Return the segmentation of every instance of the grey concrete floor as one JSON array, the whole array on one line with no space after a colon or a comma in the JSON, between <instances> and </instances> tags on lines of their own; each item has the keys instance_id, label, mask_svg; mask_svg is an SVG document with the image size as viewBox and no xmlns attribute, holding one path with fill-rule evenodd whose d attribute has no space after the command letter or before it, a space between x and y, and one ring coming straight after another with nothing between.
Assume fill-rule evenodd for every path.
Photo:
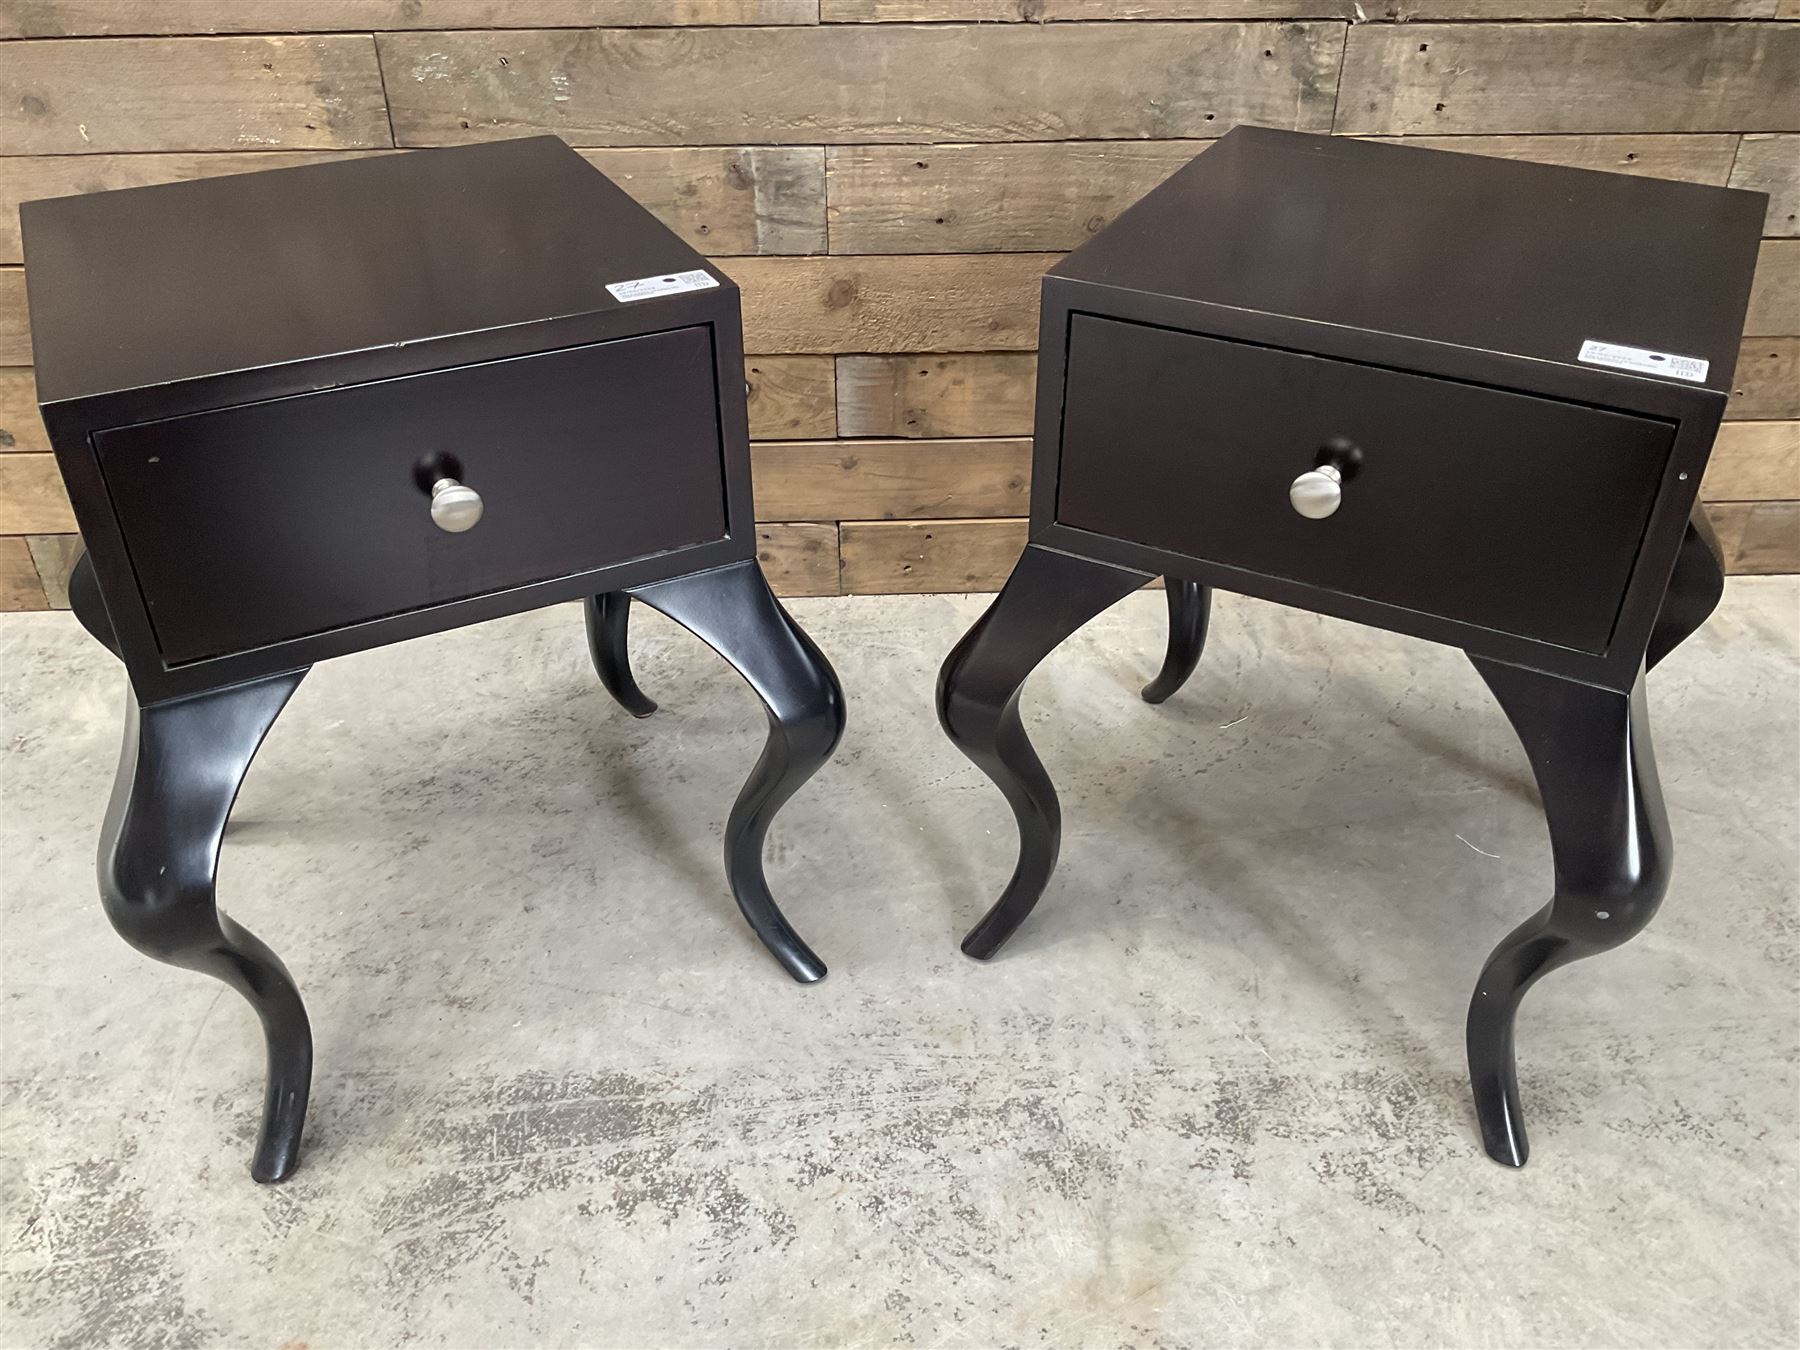
<instances>
[{"instance_id":1,"label":"grey concrete floor","mask_svg":"<svg viewBox=\"0 0 1800 1350\"><path fill-rule=\"evenodd\" d=\"M1031 924L995 963L970 963L955 946L1009 872L1014 835L1000 796L942 740L930 709L936 662L986 603L980 596L795 601L850 692L850 730L836 758L777 821L769 854L776 893L834 970L817 988L790 984L738 921L717 860L723 815L761 743L754 697L696 640L639 609L636 664L663 712L637 723L610 705L587 670L579 615L567 606L322 665L304 684L249 775L221 868L224 903L284 956L309 1000L319 1055L305 1165L287 1185L260 1189L246 1175L262 1069L253 1016L219 984L139 958L109 931L93 893L93 841L115 761L123 676L64 614L0 619L4 1048L0 1105L0 1344L526 1346L1794 1345L1800 1338L1800 911L1800 581L1735 580L1715 621L1656 673L1650 697L1678 852L1672 896L1644 937L1539 985L1520 1020L1521 1073L1536 1154L1517 1174L1481 1155L1464 1082L1461 1015L1484 953L1548 895L1548 848L1520 747L1458 652L1222 596L1206 661L1187 690L1160 710L1136 699L1161 647L1161 596L1136 595L1060 650L1027 690L1027 718L1063 791L1063 867Z\"/></svg>"}]
</instances>

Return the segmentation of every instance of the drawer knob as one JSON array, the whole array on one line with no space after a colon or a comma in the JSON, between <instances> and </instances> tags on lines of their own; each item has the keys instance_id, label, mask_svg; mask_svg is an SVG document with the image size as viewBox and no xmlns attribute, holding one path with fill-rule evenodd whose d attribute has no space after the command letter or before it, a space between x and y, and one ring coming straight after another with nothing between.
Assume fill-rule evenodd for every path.
<instances>
[{"instance_id":1,"label":"drawer knob","mask_svg":"<svg viewBox=\"0 0 1800 1350\"><path fill-rule=\"evenodd\" d=\"M1342 472L1336 464L1328 463L1298 476L1292 483L1289 491L1290 503L1299 514L1310 519L1322 519L1333 515L1340 506L1342 498Z\"/></svg>"},{"instance_id":2,"label":"drawer knob","mask_svg":"<svg viewBox=\"0 0 1800 1350\"><path fill-rule=\"evenodd\" d=\"M431 489L432 497L430 508L431 518L438 527L448 532L457 533L467 531L479 522L483 513L484 505L481 497L475 490L452 478L445 477L435 481Z\"/></svg>"}]
</instances>

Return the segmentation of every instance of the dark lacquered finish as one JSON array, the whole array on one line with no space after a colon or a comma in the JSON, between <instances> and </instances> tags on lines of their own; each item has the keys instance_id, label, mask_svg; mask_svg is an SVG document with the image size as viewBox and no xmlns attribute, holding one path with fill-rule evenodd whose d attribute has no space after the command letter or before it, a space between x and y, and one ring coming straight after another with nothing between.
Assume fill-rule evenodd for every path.
<instances>
[{"instance_id":1,"label":"dark lacquered finish","mask_svg":"<svg viewBox=\"0 0 1800 1350\"><path fill-rule=\"evenodd\" d=\"M831 755L845 727L845 704L834 671L813 643L778 603L754 559L631 589L631 596L668 616L710 645L742 675L764 704L770 726L765 748L734 804L725 828L724 851L727 876L741 910L757 934L795 980L805 983L823 979L827 969L787 922L769 892L762 864L762 848L774 814Z\"/></svg>"},{"instance_id":2,"label":"dark lacquered finish","mask_svg":"<svg viewBox=\"0 0 1800 1350\"><path fill-rule=\"evenodd\" d=\"M270 950L218 911L213 887L221 838L238 786L264 735L313 661L567 599L584 599L595 672L634 716L655 710L633 681L625 644L632 595L666 612L717 648L753 685L769 712L769 744L741 793L726 830L726 876L753 928L797 981L818 980L826 969L782 916L765 882L760 852L773 814L828 757L843 726L843 699L830 666L773 598L756 562L737 288L558 140L541 138L30 203L23 216L39 394L87 549L70 576L71 604L83 626L126 664L132 686L123 760L100 846L100 885L109 918L139 951L229 982L262 1018L268 1049L267 1096L252 1175L278 1181L296 1166L311 1076L311 1036L296 984ZM432 486L447 477L482 494L481 520L459 533L433 523ZM605 284L696 270L716 284L626 304Z\"/></svg>"},{"instance_id":3,"label":"dark lacquered finish","mask_svg":"<svg viewBox=\"0 0 1800 1350\"><path fill-rule=\"evenodd\" d=\"M1755 259L1764 199L1754 194L1281 132L1237 129L1054 268L1044 282L1030 543L1002 593L945 662L937 699L945 730L1003 791L1020 826L1020 860L1000 899L963 942L970 955L990 956L1032 910L1054 867L1061 821L1053 786L1023 732L1016 701L1028 672L1081 624L1159 571L1169 576L1170 650L1145 699L1168 699L1195 669L1215 585L1465 648L1518 731L1538 779L1551 832L1556 887L1552 903L1498 946L1482 972L1466 1025L1471 1076L1486 1151L1513 1166L1527 1157L1513 1058L1513 1019L1524 992L1548 970L1625 942L1648 922L1666 890L1671 851L1644 714L1643 675L1704 622L1723 590L1718 548L1695 497L1728 392ZM1576 355L1587 338L1692 356L1711 363L1697 384L1581 363ZM1341 470L1342 503L1322 519L1289 508L1288 484L1323 463Z\"/></svg>"},{"instance_id":4,"label":"dark lacquered finish","mask_svg":"<svg viewBox=\"0 0 1800 1350\"><path fill-rule=\"evenodd\" d=\"M1212 594L1211 588L1173 578L1165 580L1169 625L1168 641L1163 666L1155 678L1142 689L1141 696L1147 703L1160 704L1180 690L1195 670L1203 653L1210 616Z\"/></svg>"}]
</instances>

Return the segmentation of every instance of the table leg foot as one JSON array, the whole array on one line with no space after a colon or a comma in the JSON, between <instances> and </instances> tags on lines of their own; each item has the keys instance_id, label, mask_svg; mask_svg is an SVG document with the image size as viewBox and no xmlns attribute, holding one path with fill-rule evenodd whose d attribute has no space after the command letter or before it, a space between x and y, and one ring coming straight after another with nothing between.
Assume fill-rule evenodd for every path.
<instances>
[{"instance_id":1,"label":"table leg foot","mask_svg":"<svg viewBox=\"0 0 1800 1350\"><path fill-rule=\"evenodd\" d=\"M251 1175L260 1183L281 1180L296 1168L311 1079L312 1044L308 1019L296 987L280 960L261 942L217 910L215 888L217 861L226 821L244 775L264 737L304 674L303 670L144 708L130 700L122 755L99 849L99 882L105 910L117 931L136 949L156 959L213 976L237 990L257 1012L265 1033L267 1070L264 1111Z\"/></svg>"},{"instance_id":2,"label":"table leg foot","mask_svg":"<svg viewBox=\"0 0 1800 1350\"><path fill-rule=\"evenodd\" d=\"M1720 603L1724 588L1724 574L1721 549L1702 507L1696 505L1685 533L1665 595L1650 637L1646 657L1646 669L1652 669L1704 623Z\"/></svg>"},{"instance_id":3,"label":"table leg foot","mask_svg":"<svg viewBox=\"0 0 1800 1350\"><path fill-rule=\"evenodd\" d=\"M1018 713L1019 692L1030 673L1052 650L1089 620L1150 580L1144 574L1029 545L996 600L949 654L940 673L936 698L940 722L951 741L997 785L1013 810L1021 841L1015 870L1000 898L963 940L962 951L979 959L991 957L1031 912L1054 870L1060 842L1060 810L1054 787L1025 732Z\"/></svg>"},{"instance_id":4,"label":"table leg foot","mask_svg":"<svg viewBox=\"0 0 1800 1350\"><path fill-rule=\"evenodd\" d=\"M746 561L633 589L629 594L691 630L735 667L763 701L770 722L766 746L732 809L725 831L725 866L731 889L751 927L794 979L807 984L822 979L827 969L786 920L768 889L761 854L770 823L781 806L829 759L846 725L843 694L830 664L774 597L756 561Z\"/></svg>"},{"instance_id":5,"label":"table leg foot","mask_svg":"<svg viewBox=\"0 0 1800 1350\"><path fill-rule=\"evenodd\" d=\"M1552 901L1495 947L1481 973L1467 1016L1467 1045L1473 1093L1486 1151L1499 1163L1523 1166L1529 1149L1521 1111L1514 1056L1514 1019L1525 992L1543 975L1573 961L1616 947L1642 931L1659 907L1671 875L1672 847L1653 756L1641 674L1629 694L1606 690L1474 657L1474 663L1519 735L1537 778L1550 835L1555 884Z\"/></svg>"},{"instance_id":6,"label":"table leg foot","mask_svg":"<svg viewBox=\"0 0 1800 1350\"><path fill-rule=\"evenodd\" d=\"M642 693L634 678L629 661L628 642L630 597L624 592L608 592L587 597L584 602L584 617L592 664L603 687L633 717L644 718L655 712L658 705Z\"/></svg>"},{"instance_id":7,"label":"table leg foot","mask_svg":"<svg viewBox=\"0 0 1800 1350\"><path fill-rule=\"evenodd\" d=\"M1168 644L1161 672L1142 691L1143 701L1159 705L1180 690L1195 670L1203 652L1208 627L1212 595L1212 587L1171 577L1165 579L1169 623Z\"/></svg>"}]
</instances>

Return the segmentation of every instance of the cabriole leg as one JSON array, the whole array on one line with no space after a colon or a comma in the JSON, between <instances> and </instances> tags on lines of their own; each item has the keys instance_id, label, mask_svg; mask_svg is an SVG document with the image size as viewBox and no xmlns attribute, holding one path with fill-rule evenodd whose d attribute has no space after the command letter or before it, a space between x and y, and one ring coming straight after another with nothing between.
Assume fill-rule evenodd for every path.
<instances>
[{"instance_id":1,"label":"cabriole leg","mask_svg":"<svg viewBox=\"0 0 1800 1350\"><path fill-rule=\"evenodd\" d=\"M999 899L963 940L962 951L980 959L991 957L1031 912L1054 870L1060 841L1060 810L1053 785L1025 732L1018 713L1018 696L1028 675L1050 652L1085 623L1150 580L1147 575L1029 545L994 603L950 653L941 670L936 697L940 721L949 738L1000 788L1013 811L1021 837L1016 869Z\"/></svg>"},{"instance_id":2,"label":"cabriole leg","mask_svg":"<svg viewBox=\"0 0 1800 1350\"><path fill-rule=\"evenodd\" d=\"M155 959L215 976L237 990L254 1007L266 1034L267 1072L263 1118L251 1170L257 1182L281 1181L297 1164L311 1077L312 1044L308 1019L294 983L278 958L261 942L217 910L214 880L224 828L244 774L271 725L304 675L304 670L143 708L130 699L121 762L99 844L99 881L104 907L116 930L134 947Z\"/></svg>"},{"instance_id":3,"label":"cabriole leg","mask_svg":"<svg viewBox=\"0 0 1800 1350\"><path fill-rule=\"evenodd\" d=\"M589 596L584 602L585 625L593 666L602 685L631 716L643 719L655 712L657 704L645 696L635 681L629 661L628 642L630 596L621 591Z\"/></svg>"},{"instance_id":4,"label":"cabriole leg","mask_svg":"<svg viewBox=\"0 0 1800 1350\"><path fill-rule=\"evenodd\" d=\"M1165 579L1169 623L1168 644L1162 669L1153 681L1143 688L1142 697L1147 703L1160 704L1180 690L1195 670L1204 648L1209 620L1212 592L1210 587L1170 577Z\"/></svg>"},{"instance_id":5,"label":"cabriole leg","mask_svg":"<svg viewBox=\"0 0 1800 1350\"><path fill-rule=\"evenodd\" d=\"M1529 1151L1521 1112L1514 1057L1514 1019L1524 993L1542 976L1563 965L1622 944L1643 930L1656 911L1669 883L1672 849L1649 735L1642 674L1628 695L1485 660L1473 661L1519 735L1536 776L1550 833L1555 887L1551 903L1498 944L1483 969L1468 1011L1467 1044L1473 1090L1486 1152L1498 1162L1522 1167Z\"/></svg>"},{"instance_id":6,"label":"cabriole leg","mask_svg":"<svg viewBox=\"0 0 1800 1350\"><path fill-rule=\"evenodd\" d=\"M1646 669L1652 669L1706 621L1723 597L1724 577L1721 548L1701 505L1696 505L1685 533L1664 599L1651 633L1646 656Z\"/></svg>"},{"instance_id":7,"label":"cabriole leg","mask_svg":"<svg viewBox=\"0 0 1800 1350\"><path fill-rule=\"evenodd\" d=\"M768 713L769 731L765 748L732 809L725 831L725 866L731 889L752 928L794 979L809 983L824 977L827 968L789 925L768 889L761 856L765 838L775 813L830 757L846 724L842 691L830 664L774 597L756 561L750 560L633 589L629 594L689 629L733 665L759 695Z\"/></svg>"}]
</instances>

